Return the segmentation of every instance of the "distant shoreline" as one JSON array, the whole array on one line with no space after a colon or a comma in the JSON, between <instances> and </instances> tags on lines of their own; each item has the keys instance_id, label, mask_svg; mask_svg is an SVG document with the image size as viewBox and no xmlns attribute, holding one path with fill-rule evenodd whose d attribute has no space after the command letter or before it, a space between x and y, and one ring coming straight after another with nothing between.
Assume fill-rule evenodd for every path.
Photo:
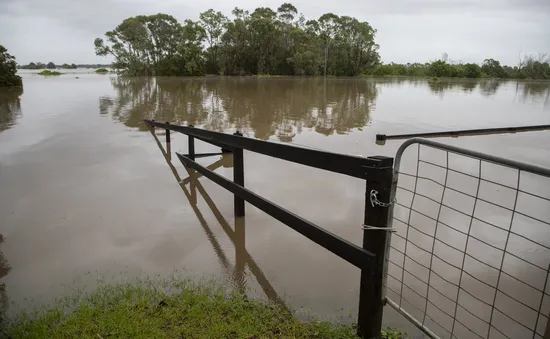
<instances>
[{"instance_id":1,"label":"distant shoreline","mask_svg":"<svg viewBox=\"0 0 550 339\"><path fill-rule=\"evenodd\" d=\"M510 78L500 78L482 77L478 78L456 77L440 77L397 75L369 75L347 76L326 75L326 79L392 79L415 80L424 80L429 82L474 81L498 81L507 82L512 81L532 83L550 83L550 79L532 79ZM212 74L208 75L186 76L179 75L139 76L129 76L116 73L116 70L112 70L108 73L97 73L94 68L86 68L89 72L76 72L70 69L66 70L57 67L56 71L61 71L61 75L70 74L109 74L127 78L197 78L250 78L275 79L279 78L308 79L325 79L323 75L308 76L292 75L216 75ZM23 69L28 72L18 74L39 74L43 69ZM82 70L86 69L80 68Z\"/></svg>"}]
</instances>

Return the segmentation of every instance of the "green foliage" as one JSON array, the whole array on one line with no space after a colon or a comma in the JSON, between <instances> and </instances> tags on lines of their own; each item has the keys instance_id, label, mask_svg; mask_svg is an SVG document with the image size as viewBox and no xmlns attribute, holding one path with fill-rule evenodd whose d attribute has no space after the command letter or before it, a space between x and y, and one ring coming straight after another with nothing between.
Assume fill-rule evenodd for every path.
<instances>
[{"instance_id":1,"label":"green foliage","mask_svg":"<svg viewBox=\"0 0 550 339\"><path fill-rule=\"evenodd\" d=\"M374 41L376 31L366 22L361 22L354 18L327 13L321 16L318 21L314 20L307 21L291 3L284 3L275 10L262 6L251 12L237 8L232 11L233 19L211 9L200 14L198 23L187 19L182 25L169 15L161 14L128 18L113 30L105 33L106 41L98 38L94 42L97 56L111 55L115 57L115 67L122 70L126 75L189 75L216 74L235 75L258 74L285 75L315 75L319 74L342 75L357 75L367 72L379 62L378 47Z\"/></svg>"},{"instance_id":2,"label":"green foliage","mask_svg":"<svg viewBox=\"0 0 550 339\"><path fill-rule=\"evenodd\" d=\"M41 62L34 63L36 62L32 62L27 65L24 65L19 68L24 69L45 69L47 65Z\"/></svg>"},{"instance_id":3,"label":"green foliage","mask_svg":"<svg viewBox=\"0 0 550 339\"><path fill-rule=\"evenodd\" d=\"M22 86L22 81L21 77L16 74L17 71L15 57L9 54L4 46L0 45L0 87Z\"/></svg>"},{"instance_id":4,"label":"green foliage","mask_svg":"<svg viewBox=\"0 0 550 339\"><path fill-rule=\"evenodd\" d=\"M474 63L450 63L445 60L438 60L425 64L413 63L415 64L398 64L394 63L386 64L379 64L372 69L368 74L378 76L427 76L436 78L443 77L470 78L482 78L486 77L491 78L540 79L550 79L550 58L543 55L537 59L531 56L524 58L519 67L501 66L500 62L493 59L486 59L481 66Z\"/></svg>"},{"instance_id":5,"label":"green foliage","mask_svg":"<svg viewBox=\"0 0 550 339\"><path fill-rule=\"evenodd\" d=\"M47 76L55 76L63 74L57 71L46 70L48 69L44 70L37 74Z\"/></svg>"},{"instance_id":6,"label":"green foliage","mask_svg":"<svg viewBox=\"0 0 550 339\"><path fill-rule=\"evenodd\" d=\"M464 65L464 77L469 78L477 78L481 77L482 73L482 70L480 66L476 64L472 63L469 63Z\"/></svg>"},{"instance_id":7,"label":"green foliage","mask_svg":"<svg viewBox=\"0 0 550 339\"><path fill-rule=\"evenodd\" d=\"M537 58L533 56L527 56L520 62L520 66L518 70L518 77L524 79L550 79L550 56L544 54L540 54Z\"/></svg>"},{"instance_id":8,"label":"green foliage","mask_svg":"<svg viewBox=\"0 0 550 339\"><path fill-rule=\"evenodd\" d=\"M96 73L101 74L105 74L109 73L109 70L105 68L98 68L100 69L96 69L95 72Z\"/></svg>"},{"instance_id":9,"label":"green foliage","mask_svg":"<svg viewBox=\"0 0 550 339\"><path fill-rule=\"evenodd\" d=\"M489 77L494 78L502 78L506 76L504 72L503 67L501 66L499 61L492 59L485 59L481 67L482 71Z\"/></svg>"},{"instance_id":10,"label":"green foliage","mask_svg":"<svg viewBox=\"0 0 550 339\"><path fill-rule=\"evenodd\" d=\"M45 69L47 65L41 62L37 62L37 63L32 62L27 65L20 66L21 69Z\"/></svg>"},{"instance_id":11,"label":"green foliage","mask_svg":"<svg viewBox=\"0 0 550 339\"><path fill-rule=\"evenodd\" d=\"M546 79L550 78L550 65L547 57L526 57L518 67L501 66L499 61L487 58L481 66L473 63L450 63L446 54L439 60L424 64L380 64L379 47L375 42L376 31L370 24L348 16L339 16L332 13L323 14L316 20L306 20L291 3L284 3L275 10L265 7L260 7L251 12L236 7L232 12L232 19L211 9L199 14L199 21L185 20L183 25L170 15L160 14L127 18L113 30L105 33L105 39L97 38L94 42L96 54L100 56L112 55L115 59L113 66L126 75L194 75L213 74L236 75L266 74L273 75L326 75L353 76L364 74L383 76L417 76L481 78L479 77Z\"/></svg>"},{"instance_id":12,"label":"green foliage","mask_svg":"<svg viewBox=\"0 0 550 339\"><path fill-rule=\"evenodd\" d=\"M46 66L47 69L56 69L56 65L52 62L49 62Z\"/></svg>"},{"instance_id":13,"label":"green foliage","mask_svg":"<svg viewBox=\"0 0 550 339\"><path fill-rule=\"evenodd\" d=\"M120 69L127 75L199 75L203 73L203 61L200 53L203 30L194 22L187 20L184 26L180 25L174 17L164 14L158 14L147 16L139 16L126 19L114 30L106 33L108 45L101 39L95 39L96 55L105 55L112 54L116 59L114 64L115 68Z\"/></svg>"},{"instance_id":14,"label":"green foliage","mask_svg":"<svg viewBox=\"0 0 550 339\"><path fill-rule=\"evenodd\" d=\"M401 331L394 329L390 328L386 328L388 329L382 330L381 335L381 339L401 339L405 337L405 333Z\"/></svg>"},{"instance_id":15,"label":"green foliage","mask_svg":"<svg viewBox=\"0 0 550 339\"><path fill-rule=\"evenodd\" d=\"M455 74L459 73L455 71L452 66L445 61L441 60L438 60L433 62L429 65L427 74L430 76L435 77L450 77L454 74Z\"/></svg>"},{"instance_id":16,"label":"green foliage","mask_svg":"<svg viewBox=\"0 0 550 339\"><path fill-rule=\"evenodd\" d=\"M220 67L220 48L221 38L227 24L228 20L221 12L216 12L212 9L210 9L200 14L200 25L204 31L204 37L208 45L207 50L203 53L206 60L205 67L206 72L210 74L219 74L221 70Z\"/></svg>"},{"instance_id":17,"label":"green foliage","mask_svg":"<svg viewBox=\"0 0 550 339\"><path fill-rule=\"evenodd\" d=\"M175 282L165 286L158 286L148 283L102 286L91 294L67 298L55 308L33 314L22 314L14 321L2 327L0 334L8 338L105 338L114 336L118 338L306 338L357 338L352 326L340 326L315 320L304 322L299 321L284 307L276 304L250 300L244 295L235 292L229 293L215 287L207 287L188 282ZM384 331L382 338L400 338L395 331Z\"/></svg>"},{"instance_id":18,"label":"green foliage","mask_svg":"<svg viewBox=\"0 0 550 339\"><path fill-rule=\"evenodd\" d=\"M65 63L60 66L63 69L76 69L79 67L74 63L70 65Z\"/></svg>"}]
</instances>

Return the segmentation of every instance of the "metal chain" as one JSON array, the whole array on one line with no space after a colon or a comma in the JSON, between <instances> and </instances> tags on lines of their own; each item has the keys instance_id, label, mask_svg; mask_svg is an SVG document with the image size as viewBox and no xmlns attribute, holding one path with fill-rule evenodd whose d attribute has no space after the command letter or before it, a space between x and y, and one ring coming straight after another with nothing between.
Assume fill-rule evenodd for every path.
<instances>
[{"instance_id":1,"label":"metal chain","mask_svg":"<svg viewBox=\"0 0 550 339\"><path fill-rule=\"evenodd\" d=\"M377 193L378 195L378 191L374 190L374 189L370 191L370 200L372 207L379 206L385 208L389 207L394 204L397 200L395 197L391 202L387 203L381 202L383 201L378 200Z\"/></svg>"}]
</instances>

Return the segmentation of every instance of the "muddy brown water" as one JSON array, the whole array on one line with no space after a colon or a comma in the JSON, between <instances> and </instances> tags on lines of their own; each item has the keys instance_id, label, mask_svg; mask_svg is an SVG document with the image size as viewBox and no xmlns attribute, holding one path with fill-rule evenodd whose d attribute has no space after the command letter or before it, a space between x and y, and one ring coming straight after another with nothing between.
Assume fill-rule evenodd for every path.
<instances>
[{"instance_id":1,"label":"muddy brown water","mask_svg":"<svg viewBox=\"0 0 550 339\"><path fill-rule=\"evenodd\" d=\"M0 232L3 236L0 276L3 284L4 311L9 314L50 302L74 289L93 286L99 279L149 275L169 276L174 270L183 270L192 276L209 276L247 291L256 297L282 300L294 308L304 308L308 314L335 319L355 317L357 311L359 270L248 204L246 218L235 221L232 195L205 178L183 188L176 182L189 176L175 156L167 162L162 132L157 132L159 143L141 122L144 117L223 132L240 131L249 137L362 156L379 155L393 156L402 141L391 141L381 147L374 143L376 133L390 134L550 123L550 83L481 81L430 82L412 79L230 78L122 78L85 72L45 78L25 71L23 90L0 89ZM245 152L245 180L247 188L355 243L361 244L365 186L360 180ZM444 139L440 141L550 168L550 132L526 133ZM216 158L199 159L203 166L215 163L217 173L232 177L231 160ZM419 334L408 322L388 309L384 323ZM172 133L171 152L186 152L186 137ZM216 150L212 146L197 142L197 152Z\"/></svg>"}]
</instances>

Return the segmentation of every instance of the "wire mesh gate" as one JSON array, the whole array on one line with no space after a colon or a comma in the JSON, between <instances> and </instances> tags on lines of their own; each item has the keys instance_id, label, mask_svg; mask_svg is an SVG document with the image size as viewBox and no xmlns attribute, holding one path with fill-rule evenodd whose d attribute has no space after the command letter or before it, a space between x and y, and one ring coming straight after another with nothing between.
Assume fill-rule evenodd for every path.
<instances>
[{"instance_id":1,"label":"wire mesh gate","mask_svg":"<svg viewBox=\"0 0 550 339\"><path fill-rule=\"evenodd\" d=\"M396 194L397 201L394 208L393 227L386 282L386 302L433 338L548 338L550 325L548 318L550 313L550 169L543 168L467 150L423 139L410 139L401 146L396 156L394 180L399 178Z\"/></svg>"}]
</instances>

